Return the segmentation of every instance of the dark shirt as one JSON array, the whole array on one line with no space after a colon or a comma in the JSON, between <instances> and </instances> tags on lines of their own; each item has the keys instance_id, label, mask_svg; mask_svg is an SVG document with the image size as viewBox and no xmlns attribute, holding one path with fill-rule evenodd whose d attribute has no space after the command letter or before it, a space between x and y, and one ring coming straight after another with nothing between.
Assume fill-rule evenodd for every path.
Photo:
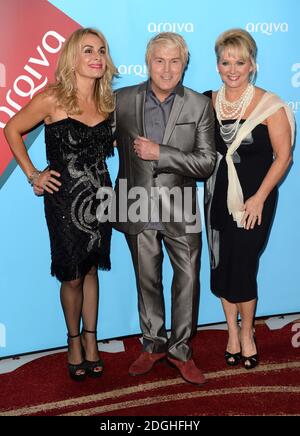
<instances>
[{"instance_id":1,"label":"dark shirt","mask_svg":"<svg viewBox=\"0 0 300 436\"><path fill-rule=\"evenodd\" d=\"M162 103L157 97L156 97L151 88L151 82L148 81L145 104L145 111L144 116L146 137L156 143L161 145L166 127L169 118L176 93L175 89ZM145 229L159 230L163 230L163 225L159 219L159 209L158 204L155 203L151 213L151 220L148 224ZM153 162L153 170L158 163L157 162Z\"/></svg>"},{"instance_id":2,"label":"dark shirt","mask_svg":"<svg viewBox=\"0 0 300 436\"><path fill-rule=\"evenodd\" d=\"M150 82L148 82L145 104L145 113L144 113L146 137L156 143L161 144L162 142L166 127L170 114L176 93L175 90L162 102L160 102L152 91Z\"/></svg>"}]
</instances>

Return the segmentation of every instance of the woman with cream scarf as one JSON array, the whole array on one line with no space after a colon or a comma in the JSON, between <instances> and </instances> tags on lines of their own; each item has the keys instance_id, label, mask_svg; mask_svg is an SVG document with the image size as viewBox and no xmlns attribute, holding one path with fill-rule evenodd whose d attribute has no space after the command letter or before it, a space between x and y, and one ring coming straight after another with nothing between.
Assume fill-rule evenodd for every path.
<instances>
[{"instance_id":1,"label":"woman with cream scarf","mask_svg":"<svg viewBox=\"0 0 300 436\"><path fill-rule=\"evenodd\" d=\"M228 326L228 340L225 356L226 363L231 367L242 362L246 369L254 368L259 362L253 327L257 298L257 286L256 277L260 255L266 243L271 226L277 200L277 185L286 173L291 162L292 146L294 139L294 117L288 106L276 95L253 85L256 74L256 59L257 49L255 41L249 33L241 29L232 29L225 32L217 39L215 48L219 73L223 84L218 92L207 91L205 94L212 98L216 116L216 145L218 157L214 173L206 183L205 190L205 203L208 239L210 251L212 292L221 299ZM241 329L237 322L239 313L241 318Z\"/></svg>"}]
</instances>

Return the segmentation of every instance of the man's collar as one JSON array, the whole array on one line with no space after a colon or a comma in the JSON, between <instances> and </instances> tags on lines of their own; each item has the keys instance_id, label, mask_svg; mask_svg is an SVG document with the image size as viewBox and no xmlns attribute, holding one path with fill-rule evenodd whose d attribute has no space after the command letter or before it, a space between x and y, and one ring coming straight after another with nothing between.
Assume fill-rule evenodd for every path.
<instances>
[{"instance_id":1,"label":"man's collar","mask_svg":"<svg viewBox=\"0 0 300 436\"><path fill-rule=\"evenodd\" d=\"M182 82L180 81L173 90L168 96L167 98L169 98L172 94L172 96L175 95L183 96L184 93L183 88ZM151 94L156 98L155 94L152 90L151 85L151 79L148 79L148 81L144 82L145 86L145 89L143 86L143 90L145 90L147 94Z\"/></svg>"}]
</instances>

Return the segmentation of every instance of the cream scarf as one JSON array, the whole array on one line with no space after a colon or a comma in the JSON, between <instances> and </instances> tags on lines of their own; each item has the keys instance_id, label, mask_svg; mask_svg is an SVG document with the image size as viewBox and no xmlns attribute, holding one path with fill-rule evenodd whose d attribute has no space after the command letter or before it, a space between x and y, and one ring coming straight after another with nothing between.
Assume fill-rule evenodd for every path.
<instances>
[{"instance_id":1,"label":"cream scarf","mask_svg":"<svg viewBox=\"0 0 300 436\"><path fill-rule=\"evenodd\" d=\"M263 96L254 110L241 126L234 141L228 149L226 156L226 160L228 168L228 182L227 203L229 214L231 214L238 227L242 228L241 222L244 212L241 210L244 204L244 199L242 189L237 174L233 161L232 156L239 146L244 138L257 126L282 107L285 109L291 128L291 146L294 144L295 124L293 112L287 104L276 95L267 91Z\"/></svg>"}]
</instances>

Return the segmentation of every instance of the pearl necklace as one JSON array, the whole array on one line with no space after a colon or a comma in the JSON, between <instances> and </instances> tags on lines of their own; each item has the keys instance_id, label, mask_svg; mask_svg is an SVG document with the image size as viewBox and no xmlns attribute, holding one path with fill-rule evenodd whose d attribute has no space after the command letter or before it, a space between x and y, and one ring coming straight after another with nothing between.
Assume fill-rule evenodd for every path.
<instances>
[{"instance_id":1,"label":"pearl necklace","mask_svg":"<svg viewBox=\"0 0 300 436\"><path fill-rule=\"evenodd\" d=\"M253 98L254 94L254 88L253 84L249 83L247 87L240 97L235 102L229 102L225 97L225 85L222 86L218 92L216 98L216 110L217 118L219 122L220 126L221 135L226 138L226 142L232 141L236 134L239 127L240 122L246 110ZM232 124L231 128L228 128L228 124L223 126L222 119L236 119L236 121Z\"/></svg>"}]
</instances>

